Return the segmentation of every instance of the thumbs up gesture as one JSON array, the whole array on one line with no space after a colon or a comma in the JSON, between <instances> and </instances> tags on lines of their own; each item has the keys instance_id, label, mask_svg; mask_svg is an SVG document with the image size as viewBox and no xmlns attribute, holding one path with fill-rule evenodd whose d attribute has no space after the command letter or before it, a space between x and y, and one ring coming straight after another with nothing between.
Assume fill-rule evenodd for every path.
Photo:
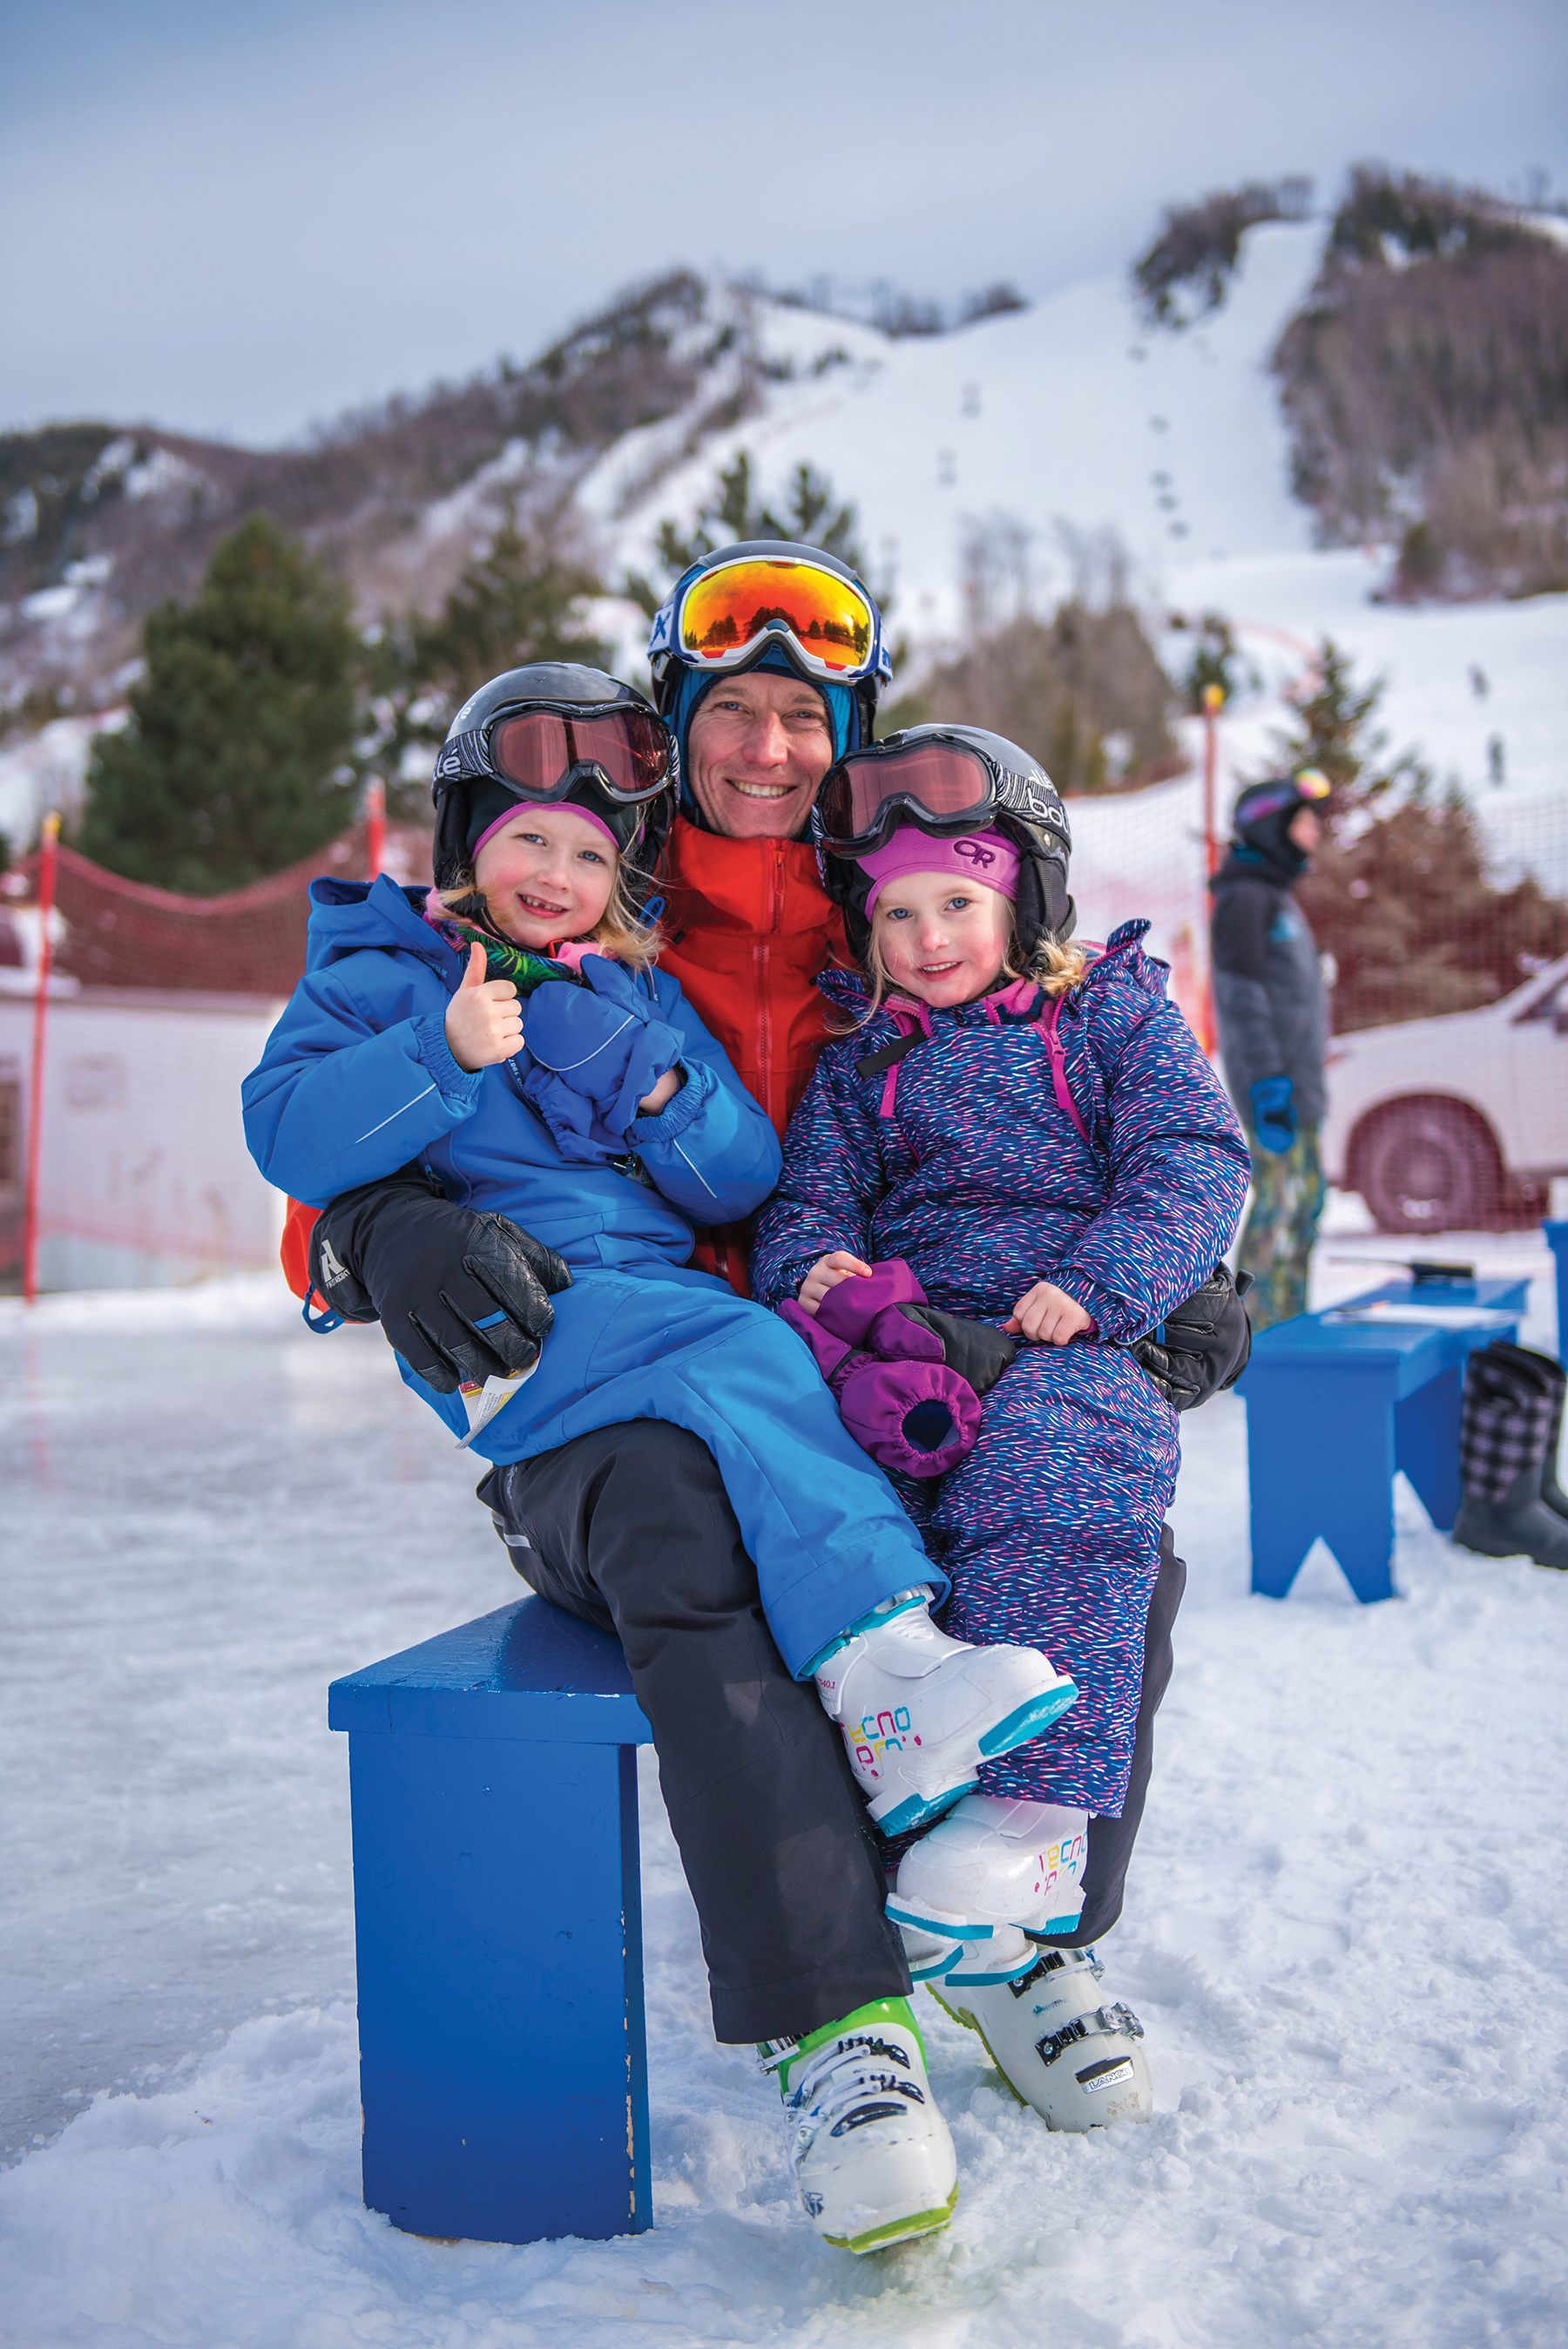
<instances>
[{"instance_id":1,"label":"thumbs up gesture","mask_svg":"<svg viewBox=\"0 0 1568 2349\"><path fill-rule=\"evenodd\" d=\"M448 1046L459 1067L469 1072L511 1059L522 1046L522 1015L517 989L510 979L487 980L487 962L483 946L475 941L470 949L469 962L457 994L452 999L444 1022Z\"/></svg>"}]
</instances>

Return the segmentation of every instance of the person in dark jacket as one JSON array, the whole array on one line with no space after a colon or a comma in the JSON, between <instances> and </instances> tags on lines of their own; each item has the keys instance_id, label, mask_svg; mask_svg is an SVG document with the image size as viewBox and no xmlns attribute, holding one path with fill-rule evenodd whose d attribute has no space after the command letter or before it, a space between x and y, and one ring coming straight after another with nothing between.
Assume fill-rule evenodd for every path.
<instances>
[{"instance_id":1,"label":"person in dark jacket","mask_svg":"<svg viewBox=\"0 0 1568 2349\"><path fill-rule=\"evenodd\" d=\"M1252 1153L1253 1196L1240 1245L1236 1268L1253 1277L1248 1309L1255 1329L1266 1328L1306 1310L1309 1261L1326 1195L1317 1133L1325 1112L1328 1003L1317 946L1293 894L1321 833L1318 807L1330 790L1322 773L1311 769L1251 785L1235 803L1230 854L1212 880L1212 959L1215 1006L1226 1084L1245 1127Z\"/></svg>"}]
</instances>

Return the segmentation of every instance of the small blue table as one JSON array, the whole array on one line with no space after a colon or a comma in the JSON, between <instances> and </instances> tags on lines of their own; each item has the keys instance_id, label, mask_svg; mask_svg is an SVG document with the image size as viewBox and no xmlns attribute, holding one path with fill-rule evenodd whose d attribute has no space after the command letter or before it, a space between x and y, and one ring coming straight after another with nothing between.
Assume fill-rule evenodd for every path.
<instances>
[{"instance_id":1,"label":"small blue table","mask_svg":"<svg viewBox=\"0 0 1568 2349\"><path fill-rule=\"evenodd\" d=\"M366 2203L410 2233L512 2243L571 2236L604 2239L651 2225L635 1747L651 1740L618 1641L531 1596L333 1683L328 1724L349 1734Z\"/></svg>"},{"instance_id":2,"label":"small blue table","mask_svg":"<svg viewBox=\"0 0 1568 2349\"><path fill-rule=\"evenodd\" d=\"M1283 1599L1316 1537L1331 1548L1358 1599L1366 1603L1393 1597L1393 1475L1403 1469L1439 1529L1452 1529L1460 1502L1459 1442L1462 1379L1469 1350L1500 1337L1516 1340L1528 1293L1528 1280L1483 1279L1452 1284L1390 1282L1325 1311L1300 1316L1259 1333L1240 1387L1248 1412L1253 1591ZM1417 1306L1474 1306L1507 1316L1507 1322L1481 1330L1336 1323L1333 1313L1382 1300Z\"/></svg>"}]
</instances>

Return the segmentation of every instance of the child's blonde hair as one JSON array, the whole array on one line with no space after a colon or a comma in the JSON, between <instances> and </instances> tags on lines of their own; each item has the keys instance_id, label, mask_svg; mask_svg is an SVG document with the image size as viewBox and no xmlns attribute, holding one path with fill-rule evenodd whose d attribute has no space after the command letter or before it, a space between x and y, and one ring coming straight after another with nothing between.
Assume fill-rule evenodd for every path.
<instances>
[{"instance_id":1,"label":"child's blonde hair","mask_svg":"<svg viewBox=\"0 0 1568 2349\"><path fill-rule=\"evenodd\" d=\"M998 976L997 985L1022 978L1033 980L1049 999L1063 995L1080 982L1089 966L1089 955L1078 944L1042 936L1032 956L1025 959L1018 947L1015 907L1011 939ZM889 989L897 990L880 952L882 910L880 905L872 916L864 967L872 983L872 999L860 1024L873 1018Z\"/></svg>"},{"instance_id":2,"label":"child's blonde hair","mask_svg":"<svg viewBox=\"0 0 1568 2349\"><path fill-rule=\"evenodd\" d=\"M626 860L617 849L610 896L604 911L583 943L642 973L654 964L665 940L657 923L645 920L632 894ZM478 888L471 862L459 871L448 889L431 891L427 908L478 923L502 937L507 936L491 916L484 893Z\"/></svg>"}]
</instances>

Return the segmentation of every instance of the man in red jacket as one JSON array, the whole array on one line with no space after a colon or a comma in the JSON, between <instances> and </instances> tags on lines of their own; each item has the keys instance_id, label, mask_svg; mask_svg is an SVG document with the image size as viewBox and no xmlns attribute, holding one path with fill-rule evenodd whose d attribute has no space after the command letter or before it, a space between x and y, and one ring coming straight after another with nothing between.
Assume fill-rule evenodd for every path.
<instances>
[{"instance_id":1,"label":"man in red jacket","mask_svg":"<svg viewBox=\"0 0 1568 2349\"><path fill-rule=\"evenodd\" d=\"M828 1035L825 1002L814 982L824 968L848 960L841 916L820 885L815 851L804 838L818 788L845 740L861 738L850 688L800 677L782 652L765 653L759 665L704 678L671 662L655 688L681 751L683 792L663 863L665 948L661 957L782 1136ZM700 1235L694 1263L718 1273L747 1296L745 1230L730 1226Z\"/></svg>"}]
</instances>

